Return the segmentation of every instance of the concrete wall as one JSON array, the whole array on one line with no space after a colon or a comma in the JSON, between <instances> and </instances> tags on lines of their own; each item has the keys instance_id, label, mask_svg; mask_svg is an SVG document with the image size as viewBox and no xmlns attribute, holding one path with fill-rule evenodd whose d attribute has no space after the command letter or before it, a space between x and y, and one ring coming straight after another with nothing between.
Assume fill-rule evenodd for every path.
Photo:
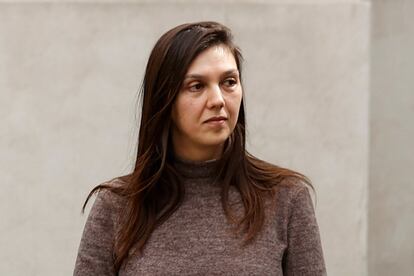
<instances>
[{"instance_id":1,"label":"concrete wall","mask_svg":"<svg viewBox=\"0 0 414 276\"><path fill-rule=\"evenodd\" d=\"M207 4L185 2L164 4L135 1L122 3L0 3L0 114L3 123L0 129L0 175L2 179L0 242L1 275L71 275L85 218L80 215L80 208L88 191L100 182L127 172L132 162L137 126L135 119L137 92L149 52L158 37L169 28L186 21L217 20L231 27L246 59L244 75L249 133L249 149L257 155L275 163L301 171L312 179L317 191L317 213L329 275L367 275L367 230L369 63L369 46L370 4L365 1L315 1L247 1L236 5L230 1L213 1Z\"/></svg>"},{"instance_id":2,"label":"concrete wall","mask_svg":"<svg viewBox=\"0 0 414 276\"><path fill-rule=\"evenodd\" d=\"M414 51L414 2L409 0L397 0L391 1L377 0L373 2L372 41L372 72L371 107L370 193L369 202L369 267L370 275L414 275L414 183L412 175L414 167Z\"/></svg>"}]
</instances>

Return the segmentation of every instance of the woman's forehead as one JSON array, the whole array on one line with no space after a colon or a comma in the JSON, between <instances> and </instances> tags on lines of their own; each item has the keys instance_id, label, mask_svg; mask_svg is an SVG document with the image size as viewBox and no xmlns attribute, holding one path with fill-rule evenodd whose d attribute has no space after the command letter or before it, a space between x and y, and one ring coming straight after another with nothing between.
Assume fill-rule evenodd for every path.
<instances>
[{"instance_id":1,"label":"woman's forehead","mask_svg":"<svg viewBox=\"0 0 414 276\"><path fill-rule=\"evenodd\" d=\"M188 69L186 75L202 74L203 71L218 70L224 71L237 70L237 64L235 60L234 55L228 47L224 45L216 45L207 49L201 53L193 60Z\"/></svg>"}]
</instances>

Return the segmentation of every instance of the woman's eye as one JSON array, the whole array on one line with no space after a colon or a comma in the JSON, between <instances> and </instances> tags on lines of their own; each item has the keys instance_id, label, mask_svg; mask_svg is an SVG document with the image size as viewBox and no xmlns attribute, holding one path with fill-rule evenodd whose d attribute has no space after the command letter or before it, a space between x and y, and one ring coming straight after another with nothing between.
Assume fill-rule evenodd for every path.
<instances>
[{"instance_id":1,"label":"woman's eye","mask_svg":"<svg viewBox=\"0 0 414 276\"><path fill-rule=\"evenodd\" d=\"M224 84L228 87L232 87L236 85L237 83L237 81L236 80L232 78L233 79L228 79L224 81Z\"/></svg>"},{"instance_id":2,"label":"woman's eye","mask_svg":"<svg viewBox=\"0 0 414 276\"><path fill-rule=\"evenodd\" d=\"M200 83L197 83L192 85L189 87L190 92L191 91L200 91L203 87L204 86Z\"/></svg>"}]
</instances>

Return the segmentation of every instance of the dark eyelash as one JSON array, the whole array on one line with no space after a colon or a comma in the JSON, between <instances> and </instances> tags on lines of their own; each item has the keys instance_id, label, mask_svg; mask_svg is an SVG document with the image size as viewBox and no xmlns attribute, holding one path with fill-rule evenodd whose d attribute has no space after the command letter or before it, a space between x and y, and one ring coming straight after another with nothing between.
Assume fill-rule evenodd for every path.
<instances>
[{"instance_id":1,"label":"dark eyelash","mask_svg":"<svg viewBox=\"0 0 414 276\"><path fill-rule=\"evenodd\" d=\"M237 80L233 78L225 80L225 82L229 82L231 84L229 85L233 85L237 84Z\"/></svg>"},{"instance_id":2,"label":"dark eyelash","mask_svg":"<svg viewBox=\"0 0 414 276\"><path fill-rule=\"evenodd\" d=\"M205 86L201 83L196 83L189 86L190 91L191 89L195 89L198 90L203 88ZM197 86L199 86L199 88L194 88Z\"/></svg>"}]
</instances>

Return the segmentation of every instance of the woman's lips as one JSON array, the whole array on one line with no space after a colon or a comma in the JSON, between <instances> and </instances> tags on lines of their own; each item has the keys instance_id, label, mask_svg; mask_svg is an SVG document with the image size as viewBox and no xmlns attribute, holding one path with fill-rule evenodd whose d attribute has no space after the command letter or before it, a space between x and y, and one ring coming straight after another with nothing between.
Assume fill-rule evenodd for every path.
<instances>
[{"instance_id":1,"label":"woman's lips","mask_svg":"<svg viewBox=\"0 0 414 276\"><path fill-rule=\"evenodd\" d=\"M225 123L227 119L217 119L213 120L210 120L206 122L208 125L215 126L223 126Z\"/></svg>"},{"instance_id":2,"label":"woman's lips","mask_svg":"<svg viewBox=\"0 0 414 276\"><path fill-rule=\"evenodd\" d=\"M209 119L206 121L207 123L215 121L221 121L225 120L223 121L227 120L227 118L223 116L215 116L217 117L213 117Z\"/></svg>"}]
</instances>

